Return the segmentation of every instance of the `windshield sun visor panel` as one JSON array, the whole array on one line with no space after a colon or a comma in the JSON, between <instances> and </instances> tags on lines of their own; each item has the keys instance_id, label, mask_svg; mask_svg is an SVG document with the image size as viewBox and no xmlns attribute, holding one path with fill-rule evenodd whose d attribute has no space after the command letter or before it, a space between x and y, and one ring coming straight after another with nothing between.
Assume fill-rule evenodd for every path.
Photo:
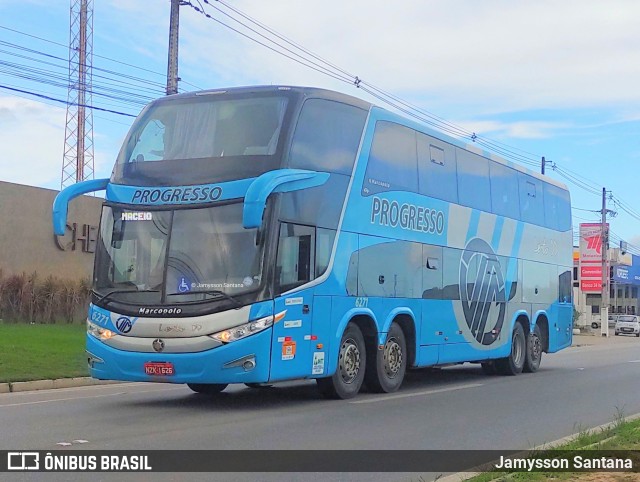
<instances>
[{"instance_id":1,"label":"windshield sun visor panel","mask_svg":"<svg viewBox=\"0 0 640 482\"><path fill-rule=\"evenodd\" d=\"M248 188L255 179L250 178L216 184L204 184L184 186L157 187L129 186L114 184L108 184L106 191L106 199L113 202L145 206L182 205L202 204L233 199L243 198Z\"/></svg>"}]
</instances>

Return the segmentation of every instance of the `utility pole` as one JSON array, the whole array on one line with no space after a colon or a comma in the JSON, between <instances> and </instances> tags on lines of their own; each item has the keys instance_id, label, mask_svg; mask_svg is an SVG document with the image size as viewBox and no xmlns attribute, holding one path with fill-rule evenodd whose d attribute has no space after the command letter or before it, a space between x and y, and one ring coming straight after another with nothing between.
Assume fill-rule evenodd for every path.
<instances>
[{"instance_id":1,"label":"utility pole","mask_svg":"<svg viewBox=\"0 0 640 482\"><path fill-rule=\"evenodd\" d=\"M179 8L181 4L181 0L171 0L170 23L168 57L167 80L166 93L167 95L176 94L178 91L178 83L179 79L178 74L178 63L179 17Z\"/></svg>"},{"instance_id":2,"label":"utility pole","mask_svg":"<svg viewBox=\"0 0 640 482\"><path fill-rule=\"evenodd\" d=\"M544 175L545 173L545 165L546 163L544 155L541 160L541 174Z\"/></svg>"},{"instance_id":3,"label":"utility pole","mask_svg":"<svg viewBox=\"0 0 640 482\"><path fill-rule=\"evenodd\" d=\"M602 301L601 310L601 335L608 337L609 335L608 321L609 297L609 281L608 258L608 232L606 220L607 211L606 206L606 190L603 186L602 193L601 239L602 243L601 249L602 257L602 264L601 295Z\"/></svg>"}]
</instances>

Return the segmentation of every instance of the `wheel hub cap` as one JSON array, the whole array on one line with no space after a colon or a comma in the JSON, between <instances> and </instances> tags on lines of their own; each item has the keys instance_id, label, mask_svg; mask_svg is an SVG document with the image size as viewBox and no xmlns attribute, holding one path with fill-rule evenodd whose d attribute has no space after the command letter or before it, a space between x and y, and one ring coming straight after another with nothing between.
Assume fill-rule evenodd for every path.
<instances>
[{"instance_id":1,"label":"wheel hub cap","mask_svg":"<svg viewBox=\"0 0 640 482\"><path fill-rule=\"evenodd\" d=\"M403 355L401 347L395 338L389 338L385 345L383 354L384 362L384 368L386 375L390 378L394 378L401 368L403 361Z\"/></svg>"},{"instance_id":2,"label":"wheel hub cap","mask_svg":"<svg viewBox=\"0 0 640 482\"><path fill-rule=\"evenodd\" d=\"M360 353L358 347L353 339L346 339L340 348L339 365L340 375L345 383L352 383L358 375L360 368Z\"/></svg>"}]
</instances>

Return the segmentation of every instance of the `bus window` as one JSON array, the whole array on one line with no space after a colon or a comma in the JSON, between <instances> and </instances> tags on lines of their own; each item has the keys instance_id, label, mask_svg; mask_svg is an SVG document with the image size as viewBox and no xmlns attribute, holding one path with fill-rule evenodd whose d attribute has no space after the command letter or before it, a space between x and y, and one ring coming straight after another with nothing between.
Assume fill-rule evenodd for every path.
<instances>
[{"instance_id":1,"label":"bus window","mask_svg":"<svg viewBox=\"0 0 640 482\"><path fill-rule=\"evenodd\" d=\"M563 267L559 267L558 270L559 274L558 279L559 277L558 287L559 285L559 303L572 303L572 292L571 271Z\"/></svg>"},{"instance_id":2,"label":"bus window","mask_svg":"<svg viewBox=\"0 0 640 482\"><path fill-rule=\"evenodd\" d=\"M518 192L517 171L509 167L496 162L490 162L490 169L491 193L492 212L497 215L509 217L515 219L520 219L520 214Z\"/></svg>"},{"instance_id":3,"label":"bus window","mask_svg":"<svg viewBox=\"0 0 640 482\"><path fill-rule=\"evenodd\" d=\"M536 224L542 226L544 225L544 207L542 186L542 182L538 179L526 174L518 173L519 183L519 191L521 220L528 223Z\"/></svg>"},{"instance_id":4,"label":"bus window","mask_svg":"<svg viewBox=\"0 0 640 482\"><path fill-rule=\"evenodd\" d=\"M422 298L427 299L441 299L443 295L442 292L443 274L442 263L442 256L443 248L438 246L422 245L423 253L423 282L422 286L423 290Z\"/></svg>"},{"instance_id":5,"label":"bus window","mask_svg":"<svg viewBox=\"0 0 640 482\"><path fill-rule=\"evenodd\" d=\"M316 276L320 276L324 274L329 264L332 249L336 233L336 230L319 228L316 231Z\"/></svg>"},{"instance_id":6,"label":"bus window","mask_svg":"<svg viewBox=\"0 0 640 482\"><path fill-rule=\"evenodd\" d=\"M368 196L379 192L400 190L418 192L418 180L416 141L416 132L411 129L386 121L377 121L362 192L364 196Z\"/></svg>"},{"instance_id":7,"label":"bus window","mask_svg":"<svg viewBox=\"0 0 640 482\"><path fill-rule=\"evenodd\" d=\"M571 219L570 202L568 192L556 186L544 184L544 206L545 226L551 229L562 231L566 231L571 229Z\"/></svg>"},{"instance_id":8,"label":"bus window","mask_svg":"<svg viewBox=\"0 0 640 482\"><path fill-rule=\"evenodd\" d=\"M454 248L444 247L443 250L442 269L443 275L442 286L443 284L442 298L450 300L460 300L460 266L462 254L462 251ZM475 257L472 257L472 261L475 263ZM473 266L468 269L473 272Z\"/></svg>"},{"instance_id":9,"label":"bus window","mask_svg":"<svg viewBox=\"0 0 640 482\"><path fill-rule=\"evenodd\" d=\"M458 203L458 197L456 173L457 170L454 147L436 140L422 133L417 133L417 149L419 172L419 188L421 194L451 202Z\"/></svg>"},{"instance_id":10,"label":"bus window","mask_svg":"<svg viewBox=\"0 0 640 482\"><path fill-rule=\"evenodd\" d=\"M144 127L136 144L132 151L130 158L130 162L134 162L160 160L164 159L164 140L165 126L160 119L154 119Z\"/></svg>"},{"instance_id":11,"label":"bus window","mask_svg":"<svg viewBox=\"0 0 640 482\"><path fill-rule=\"evenodd\" d=\"M489 169L489 160L478 155L462 149L456 149L458 190L459 196L459 203L466 206L488 212L491 212L491 199Z\"/></svg>"},{"instance_id":12,"label":"bus window","mask_svg":"<svg viewBox=\"0 0 640 482\"><path fill-rule=\"evenodd\" d=\"M351 175L363 128L367 115L365 110L337 102L320 99L309 99L304 104L294 134L290 156L290 167L295 168L306 169Z\"/></svg>"},{"instance_id":13,"label":"bus window","mask_svg":"<svg viewBox=\"0 0 640 482\"><path fill-rule=\"evenodd\" d=\"M422 298L422 278L423 274L422 259L422 245L417 243L402 241L394 241L390 242L380 242L360 249L358 263L358 296L376 296L408 298ZM367 236L360 236L361 244L375 242L375 238Z\"/></svg>"},{"instance_id":14,"label":"bus window","mask_svg":"<svg viewBox=\"0 0 640 482\"><path fill-rule=\"evenodd\" d=\"M278 292L282 293L308 282L314 278L313 254L315 251L315 229L312 227L287 223L281 223L276 268L276 280Z\"/></svg>"}]
</instances>

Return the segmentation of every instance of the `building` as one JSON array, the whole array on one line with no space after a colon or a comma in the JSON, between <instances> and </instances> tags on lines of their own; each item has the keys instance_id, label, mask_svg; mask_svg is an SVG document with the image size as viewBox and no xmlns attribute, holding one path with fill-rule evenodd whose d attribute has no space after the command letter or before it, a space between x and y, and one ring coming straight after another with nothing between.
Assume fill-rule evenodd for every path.
<instances>
[{"instance_id":1,"label":"building","mask_svg":"<svg viewBox=\"0 0 640 482\"><path fill-rule=\"evenodd\" d=\"M640 314L640 301L639 297L640 279L640 256L620 253L619 249L609 249L610 275L609 308L609 315L622 314ZM574 248L573 290L574 298L574 307L579 314L576 324L577 327L583 327L599 325L602 300L600 293L584 293L580 288L579 254L578 248Z\"/></svg>"},{"instance_id":2,"label":"building","mask_svg":"<svg viewBox=\"0 0 640 482\"><path fill-rule=\"evenodd\" d=\"M91 277L94 255L98 233L98 226L103 199L91 196L84 196L70 202L66 236L54 237L52 223L52 204L58 191L0 181L0 260L0 270L3 277L15 274L36 274L40 279L52 275L62 279L76 280Z\"/></svg>"}]
</instances>

